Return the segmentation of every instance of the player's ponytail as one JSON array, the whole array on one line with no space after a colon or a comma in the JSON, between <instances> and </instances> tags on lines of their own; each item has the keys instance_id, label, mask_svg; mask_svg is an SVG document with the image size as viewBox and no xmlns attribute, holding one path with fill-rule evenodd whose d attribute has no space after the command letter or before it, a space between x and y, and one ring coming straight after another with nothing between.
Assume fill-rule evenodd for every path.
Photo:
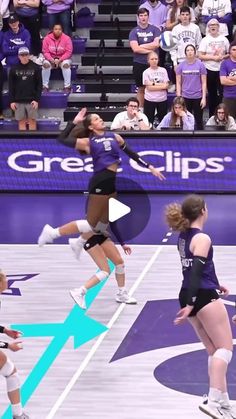
<instances>
[{"instance_id":1,"label":"player's ponytail","mask_svg":"<svg viewBox=\"0 0 236 419\"><path fill-rule=\"evenodd\" d=\"M183 216L181 205L177 203L171 203L166 207L165 214L166 220L168 225L172 230L177 231L184 231L190 227L190 223L188 219Z\"/></svg>"},{"instance_id":2,"label":"player's ponytail","mask_svg":"<svg viewBox=\"0 0 236 419\"><path fill-rule=\"evenodd\" d=\"M191 223L195 221L206 209L205 202L203 198L200 195L192 194L188 195L181 205L177 203L173 203L169 204L166 208L165 214L167 223L174 231L184 231L190 227Z\"/></svg>"}]
</instances>

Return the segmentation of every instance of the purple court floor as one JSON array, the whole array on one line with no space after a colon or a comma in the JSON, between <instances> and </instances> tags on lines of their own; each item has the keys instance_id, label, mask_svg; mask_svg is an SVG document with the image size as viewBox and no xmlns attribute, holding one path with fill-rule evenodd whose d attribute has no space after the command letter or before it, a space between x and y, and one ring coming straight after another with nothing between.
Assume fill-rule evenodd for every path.
<instances>
[{"instance_id":1,"label":"purple court floor","mask_svg":"<svg viewBox=\"0 0 236 419\"><path fill-rule=\"evenodd\" d=\"M84 218L86 198L83 194L7 194L1 193L0 215L1 219L0 228L0 243L13 244L29 244L37 242L37 238L43 226L47 223L55 227L76 219ZM215 245L236 245L236 195L206 195L205 197L209 211L209 219L206 225L205 231L210 234ZM145 228L129 241L135 244L160 244L167 233L167 228L164 222L164 209L167 204L173 201L181 201L182 195L157 195L149 194L151 213L146 222ZM139 218L143 213L143 201L139 194L132 196L131 210L132 224L135 224L135 220L141 222ZM175 234L168 239L168 244L174 244L176 241ZM57 243L65 243L68 241L62 237ZM124 218L124 225L127 223Z\"/></svg>"}]
</instances>

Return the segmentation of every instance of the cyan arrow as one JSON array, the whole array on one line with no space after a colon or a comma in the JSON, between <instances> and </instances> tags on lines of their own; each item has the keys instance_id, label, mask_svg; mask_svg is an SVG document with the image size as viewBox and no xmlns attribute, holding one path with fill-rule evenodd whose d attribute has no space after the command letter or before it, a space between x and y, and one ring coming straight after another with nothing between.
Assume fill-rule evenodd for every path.
<instances>
[{"instance_id":1,"label":"cyan arrow","mask_svg":"<svg viewBox=\"0 0 236 419\"><path fill-rule=\"evenodd\" d=\"M22 405L24 406L27 402L43 378L66 343L70 336L74 336L74 347L75 349L107 330L107 327L85 315L85 311L75 305L69 314L64 323L38 324L31 324L27 325L19 324L13 324L12 327L17 330L21 330L25 337L31 337L54 336L54 337L41 357L29 375L21 388L21 395ZM103 281L89 291L86 296L86 301L88 309L106 282L107 281ZM6 410L1 419L12 419L11 405ZM109 265L111 273L114 269L114 266L109 260Z\"/></svg>"}]
</instances>

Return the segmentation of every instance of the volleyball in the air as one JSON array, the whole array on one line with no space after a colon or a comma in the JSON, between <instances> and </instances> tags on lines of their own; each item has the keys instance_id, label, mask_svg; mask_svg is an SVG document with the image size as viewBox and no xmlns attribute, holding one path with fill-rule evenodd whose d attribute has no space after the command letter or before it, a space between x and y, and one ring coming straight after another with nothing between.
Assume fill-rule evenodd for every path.
<instances>
[{"instance_id":1,"label":"volleyball in the air","mask_svg":"<svg viewBox=\"0 0 236 419\"><path fill-rule=\"evenodd\" d=\"M169 51L175 48L175 47L177 43L177 38L174 36L173 36L171 31L164 31L160 36L160 41L159 39L160 45L160 47L165 51Z\"/></svg>"}]
</instances>

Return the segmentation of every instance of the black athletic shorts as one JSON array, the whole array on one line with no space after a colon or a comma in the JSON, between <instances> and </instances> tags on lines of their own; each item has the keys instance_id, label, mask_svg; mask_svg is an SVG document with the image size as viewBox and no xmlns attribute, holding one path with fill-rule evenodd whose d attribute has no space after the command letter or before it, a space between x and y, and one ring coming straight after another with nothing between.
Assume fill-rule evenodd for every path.
<instances>
[{"instance_id":1,"label":"black athletic shorts","mask_svg":"<svg viewBox=\"0 0 236 419\"><path fill-rule=\"evenodd\" d=\"M90 180L88 188L89 194L102 195L110 195L116 192L116 172L112 171L108 169L104 169L104 170L95 173Z\"/></svg>"},{"instance_id":2,"label":"black athletic shorts","mask_svg":"<svg viewBox=\"0 0 236 419\"><path fill-rule=\"evenodd\" d=\"M217 291L214 289L199 289L197 294L197 298L194 307L189 316L190 317L195 316L203 307L216 300L219 299L219 295ZM179 296L179 300L181 308L183 308L187 305L188 289L182 288L180 291Z\"/></svg>"},{"instance_id":3,"label":"black athletic shorts","mask_svg":"<svg viewBox=\"0 0 236 419\"><path fill-rule=\"evenodd\" d=\"M133 62L133 72L135 83L137 87L142 87L143 85L143 74L144 70L145 70L150 67L146 64L144 64L137 62Z\"/></svg>"},{"instance_id":4,"label":"black athletic shorts","mask_svg":"<svg viewBox=\"0 0 236 419\"><path fill-rule=\"evenodd\" d=\"M93 247L97 245L100 245L104 243L108 238L108 237L102 234L95 234L89 239L87 241L84 245L84 250L88 251L89 250Z\"/></svg>"}]
</instances>

